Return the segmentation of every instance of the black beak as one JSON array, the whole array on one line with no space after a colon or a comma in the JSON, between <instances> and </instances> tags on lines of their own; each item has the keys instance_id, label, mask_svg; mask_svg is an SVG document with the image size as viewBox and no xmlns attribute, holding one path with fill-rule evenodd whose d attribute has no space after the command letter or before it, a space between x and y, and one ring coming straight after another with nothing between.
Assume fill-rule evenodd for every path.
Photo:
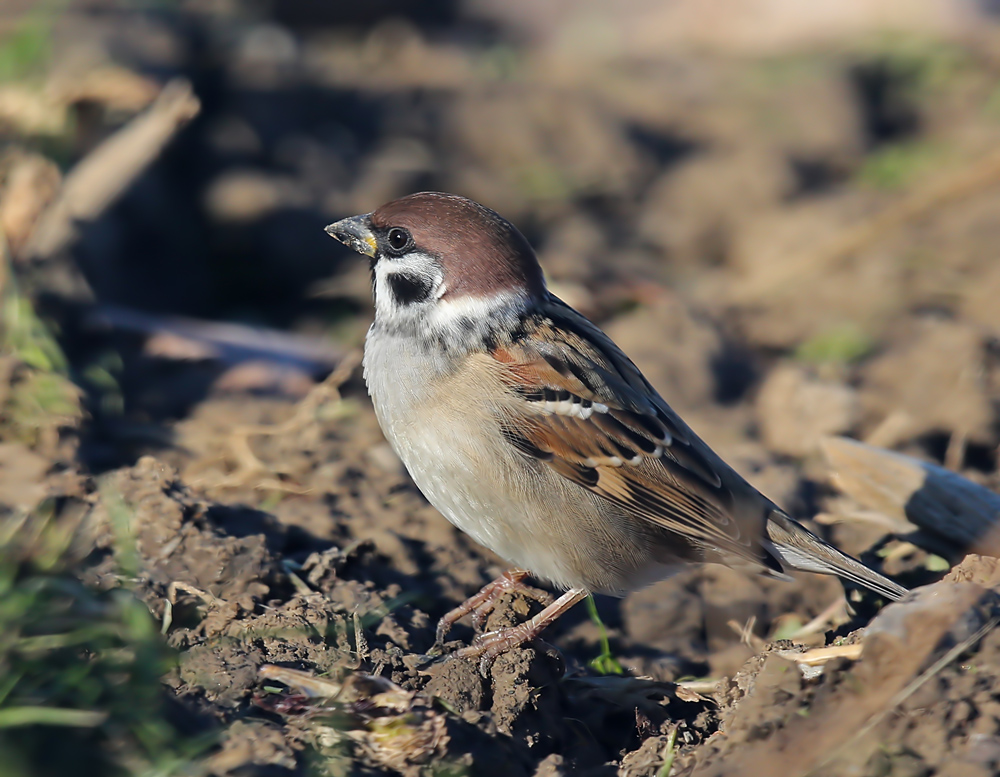
<instances>
[{"instance_id":1,"label":"black beak","mask_svg":"<svg viewBox=\"0 0 1000 777\"><path fill-rule=\"evenodd\" d=\"M370 214L364 214L343 219L325 227L327 233L350 248L371 258L375 258L377 247L376 239L371 227Z\"/></svg>"}]
</instances>

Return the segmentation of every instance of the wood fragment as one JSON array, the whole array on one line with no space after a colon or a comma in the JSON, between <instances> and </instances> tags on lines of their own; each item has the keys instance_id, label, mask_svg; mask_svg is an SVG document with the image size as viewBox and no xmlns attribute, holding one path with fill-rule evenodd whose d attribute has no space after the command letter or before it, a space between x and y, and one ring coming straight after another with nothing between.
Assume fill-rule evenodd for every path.
<instances>
[{"instance_id":1,"label":"wood fragment","mask_svg":"<svg viewBox=\"0 0 1000 777\"><path fill-rule=\"evenodd\" d=\"M263 359L302 367L313 370L338 365L346 355L342 348L316 337L298 335L264 327L258 327L229 322L216 322L185 317L160 315L115 305L104 304L95 306L83 320L91 327L110 327L150 335L169 335L191 344L190 352L198 358L212 358L228 363L236 363L250 359Z\"/></svg>"},{"instance_id":2,"label":"wood fragment","mask_svg":"<svg viewBox=\"0 0 1000 777\"><path fill-rule=\"evenodd\" d=\"M893 520L895 532L908 533L918 528L955 546L960 555L970 552L994 556L1000 555L1000 495L944 468L901 454L842 437L830 437L820 443L829 466L831 483L866 508L880 512Z\"/></svg>"},{"instance_id":3,"label":"wood fragment","mask_svg":"<svg viewBox=\"0 0 1000 777\"><path fill-rule=\"evenodd\" d=\"M65 249L76 237L79 222L92 221L105 211L161 152L178 131L199 113L200 105L188 82L181 78L168 82L150 108L105 140L70 171L57 198L41 216L24 249L26 259L43 260Z\"/></svg>"}]
</instances>

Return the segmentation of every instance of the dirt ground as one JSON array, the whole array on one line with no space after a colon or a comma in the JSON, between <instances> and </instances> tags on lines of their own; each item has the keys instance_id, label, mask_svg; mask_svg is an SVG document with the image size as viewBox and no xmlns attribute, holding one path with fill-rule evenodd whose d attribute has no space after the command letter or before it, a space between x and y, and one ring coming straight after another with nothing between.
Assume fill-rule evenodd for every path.
<instances>
[{"instance_id":1,"label":"dirt ground","mask_svg":"<svg viewBox=\"0 0 1000 777\"><path fill-rule=\"evenodd\" d=\"M910 503L891 510L836 489L822 443L842 434L946 468L996 494L1000 437L1000 27L988 11L934 34L920 14L894 33L853 27L821 44L790 26L764 55L717 32L688 47L640 34L649 4L631 2L615 21L579 9L564 25L495 3L431 3L418 14L387 2L333 16L307 4L186 3L158 10L82 1L43 21L47 55L0 84L0 223L8 245L1 275L6 336L0 359L0 520L13 527L33 510L74 535L64 576L100 598L125 593L143 603L167 667L153 682L171 740L193 743L158 773L233 775L879 775L993 775L1000 763L1000 566L944 533L916 531ZM918 591L892 606L831 579L802 574L792 583L747 578L723 567L696 568L620 600L598 597L594 617L581 605L533 643L500 656L484 678L474 662L428 655L438 618L503 570L503 563L450 526L421 496L380 434L357 366L370 308L367 269L321 233L323 225L412 190L460 191L508 215L536 245L553 290L604 327L692 427L759 488L843 549ZM173 77L188 78L200 102L187 125L99 207L72 193L73 171L144 111ZM25 755L0 727L0 750L22 774L61 774L40 754L52 739ZM127 754L122 731L105 724L100 739L118 774L154 773ZM490 630L522 620L540 607L531 597L509 594L489 617ZM56 337L46 346L24 311L29 300ZM124 163L102 161L87 186L119 174ZM451 632L449 650L475 637L465 621ZM45 219L67 200L76 216ZM80 774L106 773L88 762L80 749Z\"/></svg>"}]
</instances>

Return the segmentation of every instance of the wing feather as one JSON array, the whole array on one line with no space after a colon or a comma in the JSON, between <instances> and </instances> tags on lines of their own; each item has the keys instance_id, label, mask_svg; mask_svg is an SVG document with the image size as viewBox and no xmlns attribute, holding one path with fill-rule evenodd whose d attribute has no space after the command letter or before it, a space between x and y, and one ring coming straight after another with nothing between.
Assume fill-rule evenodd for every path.
<instances>
[{"instance_id":1,"label":"wing feather","mask_svg":"<svg viewBox=\"0 0 1000 777\"><path fill-rule=\"evenodd\" d=\"M516 399L501 422L507 439L524 455L543 461L558 474L643 519L709 548L772 566L761 543L766 510L755 511L752 527L732 514L733 498L722 479L727 468L688 428L651 387L631 361L598 328L554 299L554 309L538 321L535 330L506 344L497 345L491 353Z\"/></svg>"}]
</instances>

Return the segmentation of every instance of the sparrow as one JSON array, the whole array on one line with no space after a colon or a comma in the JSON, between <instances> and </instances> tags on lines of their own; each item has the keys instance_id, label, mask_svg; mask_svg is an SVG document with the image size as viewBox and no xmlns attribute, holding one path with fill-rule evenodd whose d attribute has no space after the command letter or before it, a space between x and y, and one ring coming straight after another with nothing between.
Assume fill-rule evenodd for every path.
<instances>
[{"instance_id":1,"label":"sparrow","mask_svg":"<svg viewBox=\"0 0 1000 777\"><path fill-rule=\"evenodd\" d=\"M895 601L908 591L818 538L747 482L691 430L615 343L594 324L548 291L539 262L525 237L497 212L459 195L425 191L393 200L370 213L346 218L326 227L328 234L370 259L375 316L365 340L363 373L380 427L422 493L452 524L515 566L442 619L438 629L438 645L454 622L471 611L479 622L502 591L520 587L528 574L565 591L528 622L481 636L457 654L488 662L505 650L535 638L542 629L590 593L622 595L665 578L693 563L718 563L787 580L786 569L836 575Z\"/></svg>"}]
</instances>

